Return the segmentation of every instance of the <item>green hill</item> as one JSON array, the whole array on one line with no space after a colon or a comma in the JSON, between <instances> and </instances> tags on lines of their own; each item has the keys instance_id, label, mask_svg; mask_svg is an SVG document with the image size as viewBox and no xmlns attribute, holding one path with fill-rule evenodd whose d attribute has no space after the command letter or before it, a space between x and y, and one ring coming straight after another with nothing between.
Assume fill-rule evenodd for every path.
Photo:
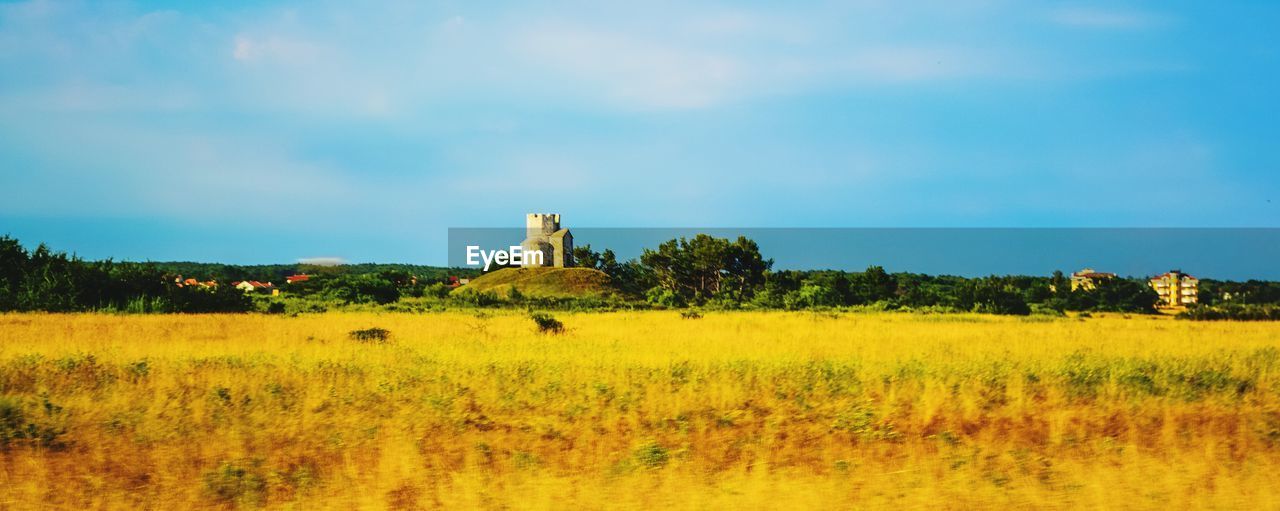
<instances>
[{"instance_id":1,"label":"green hill","mask_svg":"<svg viewBox=\"0 0 1280 511\"><path fill-rule=\"evenodd\" d=\"M615 293L608 275L598 270L587 268L557 268L540 267L536 268L506 268L485 274L470 280L468 284L455 290L454 293L482 292L489 291L505 297L513 287L525 296L561 298L566 297L601 297Z\"/></svg>"}]
</instances>

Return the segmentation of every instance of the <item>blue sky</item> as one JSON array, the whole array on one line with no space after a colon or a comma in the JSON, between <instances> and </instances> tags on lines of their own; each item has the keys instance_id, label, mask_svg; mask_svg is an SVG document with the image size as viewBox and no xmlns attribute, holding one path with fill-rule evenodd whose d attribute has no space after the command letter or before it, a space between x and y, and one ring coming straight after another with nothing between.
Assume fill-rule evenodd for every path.
<instances>
[{"instance_id":1,"label":"blue sky","mask_svg":"<svg viewBox=\"0 0 1280 511\"><path fill-rule=\"evenodd\" d=\"M612 227L992 227L1280 227L1280 98L1280 5L1275 2L1038 2L987 0L896 2L870 0L832 3L548 2L513 4L466 2L69 2L0 2L0 232L90 257L266 263L325 256L357 261L444 263L447 227L518 226L527 211L560 212L569 226Z\"/></svg>"}]
</instances>

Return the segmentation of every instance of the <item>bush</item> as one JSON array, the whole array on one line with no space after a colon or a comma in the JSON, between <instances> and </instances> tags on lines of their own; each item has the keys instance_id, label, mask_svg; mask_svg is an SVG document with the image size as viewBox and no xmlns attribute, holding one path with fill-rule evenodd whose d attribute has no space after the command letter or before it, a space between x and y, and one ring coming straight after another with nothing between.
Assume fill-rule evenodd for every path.
<instances>
[{"instance_id":1,"label":"bush","mask_svg":"<svg viewBox=\"0 0 1280 511\"><path fill-rule=\"evenodd\" d=\"M702 315L696 310L690 310L682 311L680 316L684 319L701 319Z\"/></svg>"},{"instance_id":2,"label":"bush","mask_svg":"<svg viewBox=\"0 0 1280 511\"><path fill-rule=\"evenodd\" d=\"M1082 311L1154 313L1158 297L1155 292L1144 280L1118 278L1102 279L1093 289L1082 289L1070 292L1068 303L1069 308Z\"/></svg>"},{"instance_id":3,"label":"bush","mask_svg":"<svg viewBox=\"0 0 1280 511\"><path fill-rule=\"evenodd\" d=\"M43 417L38 419L27 416L19 399L0 395L0 451L6 450L13 445L25 445L46 448L60 449L67 444L60 438L66 432L65 428L54 425L54 419L62 413L62 408L46 400L43 404Z\"/></svg>"},{"instance_id":4,"label":"bush","mask_svg":"<svg viewBox=\"0 0 1280 511\"><path fill-rule=\"evenodd\" d=\"M861 305L857 305L846 308L846 310L854 312L885 312L898 310L898 305L890 301L881 300Z\"/></svg>"},{"instance_id":5,"label":"bush","mask_svg":"<svg viewBox=\"0 0 1280 511\"><path fill-rule=\"evenodd\" d=\"M671 457L669 450L654 442L650 442L643 445L635 451L634 456L639 463L646 468L651 469L659 469L665 467L668 463Z\"/></svg>"},{"instance_id":6,"label":"bush","mask_svg":"<svg viewBox=\"0 0 1280 511\"><path fill-rule=\"evenodd\" d=\"M506 297L508 301L514 304L519 304L523 302L526 298L524 294L514 285L510 285L508 293Z\"/></svg>"},{"instance_id":7,"label":"bush","mask_svg":"<svg viewBox=\"0 0 1280 511\"><path fill-rule=\"evenodd\" d=\"M255 461L247 468L234 463L224 462L216 470L205 473L204 478L205 493L219 501L229 503L240 503L250 505L261 505L265 502L267 485L266 478L260 469L261 462Z\"/></svg>"},{"instance_id":8,"label":"bush","mask_svg":"<svg viewBox=\"0 0 1280 511\"><path fill-rule=\"evenodd\" d=\"M276 301L269 304L266 310L266 313L271 314L284 314L286 311L286 307L285 303Z\"/></svg>"},{"instance_id":9,"label":"bush","mask_svg":"<svg viewBox=\"0 0 1280 511\"><path fill-rule=\"evenodd\" d=\"M1031 314L1035 315L1048 316L1063 317L1066 315L1062 310L1055 307L1051 304L1032 304L1030 307Z\"/></svg>"},{"instance_id":10,"label":"bush","mask_svg":"<svg viewBox=\"0 0 1280 511\"><path fill-rule=\"evenodd\" d=\"M461 302L473 305L479 307L489 307L496 306L502 303L501 298L496 293L489 291L475 292L477 291L465 291L451 296Z\"/></svg>"},{"instance_id":11,"label":"bush","mask_svg":"<svg viewBox=\"0 0 1280 511\"><path fill-rule=\"evenodd\" d=\"M349 332L349 336L354 340L361 342L368 342L383 343L387 342L390 337L390 331L382 328L375 327L367 329L355 330Z\"/></svg>"},{"instance_id":12,"label":"bush","mask_svg":"<svg viewBox=\"0 0 1280 511\"><path fill-rule=\"evenodd\" d=\"M178 287L171 288L168 297L173 312L188 313L239 313L253 310L252 298L240 290L230 286L220 286L208 288L194 286Z\"/></svg>"},{"instance_id":13,"label":"bush","mask_svg":"<svg viewBox=\"0 0 1280 511\"><path fill-rule=\"evenodd\" d=\"M549 314L538 312L531 314L531 318L535 323L540 333L549 334L561 334L564 330L564 325L558 320Z\"/></svg>"},{"instance_id":14,"label":"bush","mask_svg":"<svg viewBox=\"0 0 1280 511\"><path fill-rule=\"evenodd\" d=\"M1227 304L1229 305L1215 306L1194 305L1178 315L1179 319L1202 321L1233 320L1238 321L1280 321L1280 307L1265 305Z\"/></svg>"},{"instance_id":15,"label":"bush","mask_svg":"<svg viewBox=\"0 0 1280 511\"><path fill-rule=\"evenodd\" d=\"M361 275L342 275L325 282L326 291L330 294L349 304L354 303L368 303L387 304L399 301L401 294L398 285L390 276L381 274L365 274Z\"/></svg>"},{"instance_id":16,"label":"bush","mask_svg":"<svg viewBox=\"0 0 1280 511\"><path fill-rule=\"evenodd\" d=\"M451 288L442 283L437 282L425 286L422 288L420 296L430 297L442 299L450 296Z\"/></svg>"},{"instance_id":17,"label":"bush","mask_svg":"<svg viewBox=\"0 0 1280 511\"><path fill-rule=\"evenodd\" d=\"M798 289L784 295L784 307L790 310L809 308L834 307L842 303L838 292L830 287L806 282Z\"/></svg>"},{"instance_id":18,"label":"bush","mask_svg":"<svg viewBox=\"0 0 1280 511\"><path fill-rule=\"evenodd\" d=\"M651 304L669 308L678 308L687 305L680 295L673 291L659 287L653 287L646 294L646 300Z\"/></svg>"}]
</instances>

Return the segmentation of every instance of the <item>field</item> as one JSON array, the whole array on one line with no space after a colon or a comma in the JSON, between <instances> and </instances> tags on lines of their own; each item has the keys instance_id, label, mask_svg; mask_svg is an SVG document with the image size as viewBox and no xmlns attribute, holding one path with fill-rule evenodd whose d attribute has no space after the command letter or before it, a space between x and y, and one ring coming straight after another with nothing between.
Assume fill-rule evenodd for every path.
<instances>
[{"instance_id":1,"label":"field","mask_svg":"<svg viewBox=\"0 0 1280 511\"><path fill-rule=\"evenodd\" d=\"M1086 508L1093 509L1280 508L1280 323L1180 322L1162 317L1051 319L961 315L766 313L709 313L697 320L672 312L558 314L564 333L539 334L526 314L449 312L428 314L329 313L296 317L257 315L0 315L0 509L381 508L586 509L859 509ZM391 332L355 339L349 332L373 327Z\"/></svg>"}]
</instances>

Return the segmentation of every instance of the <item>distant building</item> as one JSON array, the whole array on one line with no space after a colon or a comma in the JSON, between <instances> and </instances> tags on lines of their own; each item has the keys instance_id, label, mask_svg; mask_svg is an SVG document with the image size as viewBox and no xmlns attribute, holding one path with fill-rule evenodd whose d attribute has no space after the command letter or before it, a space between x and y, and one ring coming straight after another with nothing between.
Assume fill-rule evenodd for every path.
<instances>
[{"instance_id":1,"label":"distant building","mask_svg":"<svg viewBox=\"0 0 1280 511\"><path fill-rule=\"evenodd\" d=\"M1079 271L1072 273L1070 279L1071 291L1082 290L1091 290L1095 289L1098 283L1104 280L1114 279L1118 276L1114 273L1104 272L1098 272L1090 268L1086 268Z\"/></svg>"},{"instance_id":2,"label":"distant building","mask_svg":"<svg viewBox=\"0 0 1280 511\"><path fill-rule=\"evenodd\" d=\"M542 255L541 259L527 255L523 256L523 266L570 267L574 266L573 255L573 237L567 228L560 228L560 214L528 214L526 218L526 227L527 237L522 243L522 247L526 252L535 251L541 251Z\"/></svg>"},{"instance_id":3,"label":"distant building","mask_svg":"<svg viewBox=\"0 0 1280 511\"><path fill-rule=\"evenodd\" d=\"M1198 278L1183 273L1179 270L1173 270L1150 279L1150 284L1159 297L1158 306L1162 308L1174 308L1185 307L1198 302Z\"/></svg>"},{"instance_id":4,"label":"distant building","mask_svg":"<svg viewBox=\"0 0 1280 511\"><path fill-rule=\"evenodd\" d=\"M291 284L300 282L304 282L309 281L310 275L304 274L299 274L286 277L286 284Z\"/></svg>"},{"instance_id":5,"label":"distant building","mask_svg":"<svg viewBox=\"0 0 1280 511\"><path fill-rule=\"evenodd\" d=\"M217 287L217 283L215 280L211 280L202 282L192 278L187 278L185 279L179 275L174 280L176 287L180 287L193 286L209 288Z\"/></svg>"},{"instance_id":6,"label":"distant building","mask_svg":"<svg viewBox=\"0 0 1280 511\"><path fill-rule=\"evenodd\" d=\"M232 283L234 287L248 293L257 291L261 291L265 292L270 291L274 295L279 294L271 282L264 283L257 281L241 281Z\"/></svg>"}]
</instances>

